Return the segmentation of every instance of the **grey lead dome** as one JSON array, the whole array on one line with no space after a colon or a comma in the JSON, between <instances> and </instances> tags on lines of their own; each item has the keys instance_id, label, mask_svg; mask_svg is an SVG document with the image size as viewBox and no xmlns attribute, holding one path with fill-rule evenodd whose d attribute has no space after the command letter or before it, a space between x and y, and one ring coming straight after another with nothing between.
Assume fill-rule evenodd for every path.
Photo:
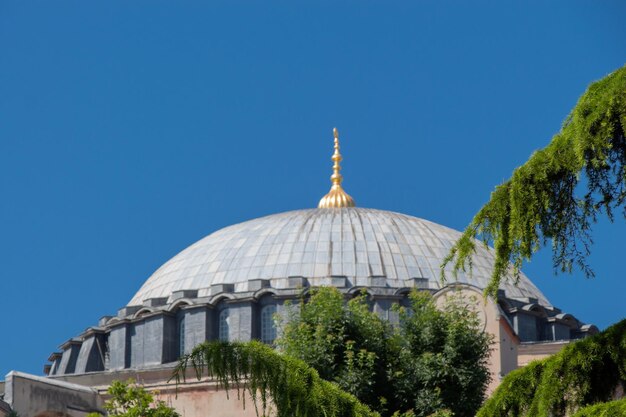
<instances>
[{"instance_id":1,"label":"grey lead dome","mask_svg":"<svg viewBox=\"0 0 626 417\"><path fill-rule=\"evenodd\" d=\"M398 289L412 286L410 282L420 279L427 282L427 287L434 290L442 287L439 277L439 268L449 249L460 236L460 232L425 220L389 211L350 207L352 208L296 210L258 218L218 230L190 246L161 266L144 284L127 305L140 305L147 299L170 296L176 290L198 290L198 297L209 295L209 287L219 284L233 284L235 292L248 291L248 281L261 279L269 280L272 288L289 289L289 277L305 277L312 286L332 283L331 277L346 277L348 287L375 285ZM478 244L472 273L459 273L455 281L485 289L493 270L495 257L492 250ZM523 273L516 285L510 275L500 286L508 298L536 298L541 305L550 306L548 300ZM447 280L455 280L450 272Z\"/></svg>"}]
</instances>

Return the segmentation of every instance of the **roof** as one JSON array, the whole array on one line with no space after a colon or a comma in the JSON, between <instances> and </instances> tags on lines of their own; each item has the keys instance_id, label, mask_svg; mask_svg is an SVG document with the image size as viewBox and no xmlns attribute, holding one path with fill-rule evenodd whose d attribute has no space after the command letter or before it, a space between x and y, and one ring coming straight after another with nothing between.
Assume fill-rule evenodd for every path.
<instances>
[{"instance_id":1,"label":"roof","mask_svg":"<svg viewBox=\"0 0 626 417\"><path fill-rule=\"evenodd\" d=\"M460 232L426 220L394 212L363 208L349 207L300 210L281 213L251 220L218 230L188 247L161 266L143 285L127 305L141 305L145 299L170 296L176 290L198 290L198 296L208 295L209 287L218 284L233 284L235 291L247 291L248 280L271 279L271 287L286 288L289 284L288 276L300 276L312 279L345 275L351 287L365 284L372 277L383 278L385 287L402 288L408 286L407 281L419 278L428 280L429 288L436 289L442 287L439 277L439 268L449 249L460 236ZM478 244L471 274L459 272L457 281L485 289L492 272L495 258L493 250ZM503 280L501 287L508 298L529 297L537 299L540 304L550 306L549 302L523 273L515 286L512 275Z\"/></svg>"}]
</instances>

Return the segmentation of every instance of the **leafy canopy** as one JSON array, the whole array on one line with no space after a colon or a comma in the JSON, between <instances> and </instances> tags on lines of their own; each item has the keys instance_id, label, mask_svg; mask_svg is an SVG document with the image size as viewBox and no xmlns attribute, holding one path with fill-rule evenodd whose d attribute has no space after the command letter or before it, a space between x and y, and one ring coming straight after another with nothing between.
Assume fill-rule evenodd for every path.
<instances>
[{"instance_id":1,"label":"leafy canopy","mask_svg":"<svg viewBox=\"0 0 626 417\"><path fill-rule=\"evenodd\" d=\"M588 416L601 416L606 410L606 416L625 416L626 407L623 401L585 408L589 405L607 401L626 386L626 319L598 334L568 345L558 353L543 360L532 362L525 367L514 371L507 375L497 389L480 410L476 417L559 417L570 415L581 417Z\"/></svg>"},{"instance_id":2,"label":"leafy canopy","mask_svg":"<svg viewBox=\"0 0 626 417\"><path fill-rule=\"evenodd\" d=\"M113 381L108 390L108 394L112 397L105 403L104 407L109 417L181 417L173 408L168 406L162 401L155 401L152 395L141 386L136 384L131 378L127 382L117 381ZM97 413L90 413L87 417L102 417Z\"/></svg>"},{"instance_id":3,"label":"leafy canopy","mask_svg":"<svg viewBox=\"0 0 626 417\"><path fill-rule=\"evenodd\" d=\"M309 301L302 300L299 304L290 308L290 313L284 322L279 324L283 329L283 335L276 342L278 348L288 355L302 360L317 371L323 379L336 382L344 390L354 395L362 401L380 411L385 408L380 398L390 398L392 388L387 383L387 359L391 356L396 342L391 325L374 313L370 312L364 295L359 296L346 303L343 295L336 288L325 287L313 290Z\"/></svg>"},{"instance_id":4,"label":"leafy canopy","mask_svg":"<svg viewBox=\"0 0 626 417\"><path fill-rule=\"evenodd\" d=\"M613 221L615 209L622 208L622 214L626 216L626 99L626 67L622 67L601 80L590 85L547 147L533 153L527 162L515 170L509 180L495 188L489 200L481 209L452 248L442 265L442 279L445 279L444 267L452 261L454 273L470 268L477 238L482 239L485 244L494 243L496 259L491 281L485 292L495 296L501 280L505 277L512 262L514 275L518 278L522 262L529 259L541 247L552 242L554 268L569 273L575 264L590 277L594 273L586 262L592 241L590 235L591 226L600 214L605 214Z\"/></svg>"},{"instance_id":5,"label":"leafy canopy","mask_svg":"<svg viewBox=\"0 0 626 417\"><path fill-rule=\"evenodd\" d=\"M278 347L288 355L302 360L317 371L323 378L332 381L383 415L389 415L393 412L410 412L419 417L447 409L459 416L473 416L482 402L489 377L487 366L490 337L482 331L478 318L465 300L453 295L444 309L438 309L429 293L416 291L410 295L410 309L399 308L391 313L396 314L399 325L395 326L369 310L366 295L360 295L346 303L343 295L335 288L326 287L313 290L309 300L291 308L291 312L283 324L283 335L277 342Z\"/></svg>"}]
</instances>

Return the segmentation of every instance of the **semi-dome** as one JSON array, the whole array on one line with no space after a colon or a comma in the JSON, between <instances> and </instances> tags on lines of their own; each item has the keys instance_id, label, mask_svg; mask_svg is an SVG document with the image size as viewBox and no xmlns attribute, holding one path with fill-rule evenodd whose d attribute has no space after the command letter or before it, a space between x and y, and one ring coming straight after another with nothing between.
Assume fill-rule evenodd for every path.
<instances>
[{"instance_id":1,"label":"semi-dome","mask_svg":"<svg viewBox=\"0 0 626 417\"><path fill-rule=\"evenodd\" d=\"M453 244L460 236L460 232L426 220L388 211L351 207L300 210L272 215L229 226L207 236L184 250L161 266L144 284L130 301L128 305L141 305L146 299L168 297L174 292L182 290L198 290L198 297L209 296L211 287L220 284L232 285L235 292L248 292L250 280L269 280L272 288L287 289L292 281L288 277L304 277L310 285L328 285L334 277L345 278L347 287L374 286L398 289L413 286L412 282L419 280L430 289L436 290L442 286L439 277L440 264ZM472 273L459 273L456 280L484 289L487 285L493 269L495 257L492 250L477 244ZM506 277L501 286L507 298L535 298L541 305L550 306L549 302L523 273L517 284L513 284L513 276ZM453 281L452 273L447 278Z\"/></svg>"}]
</instances>

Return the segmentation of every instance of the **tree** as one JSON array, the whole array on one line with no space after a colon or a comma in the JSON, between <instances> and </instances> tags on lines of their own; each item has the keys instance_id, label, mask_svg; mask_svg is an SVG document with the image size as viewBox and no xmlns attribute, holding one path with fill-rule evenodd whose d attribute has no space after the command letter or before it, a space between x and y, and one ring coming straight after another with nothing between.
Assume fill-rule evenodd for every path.
<instances>
[{"instance_id":1,"label":"tree","mask_svg":"<svg viewBox=\"0 0 626 417\"><path fill-rule=\"evenodd\" d=\"M145 390L142 386L138 385L131 379L125 382L119 381L113 381L108 390L111 399L106 402L104 407L109 417L181 417L173 408L168 406L162 401L155 401L152 395ZM99 413L91 413L87 417L100 417Z\"/></svg>"},{"instance_id":2,"label":"tree","mask_svg":"<svg viewBox=\"0 0 626 417\"><path fill-rule=\"evenodd\" d=\"M622 209L622 215L626 215L626 67L622 67L601 80L590 85L547 147L533 153L527 162L516 169L510 179L497 187L452 248L442 265L442 279L445 279L444 267L452 261L454 273L471 267L471 259L478 237L486 244L494 243L496 259L491 281L485 292L495 296L500 282L513 264L514 275L518 277L523 260L529 260L539 248L552 242L554 269L569 273L575 264L590 277L594 274L586 261L592 241L590 235L591 227L599 215L604 214L613 221L615 209Z\"/></svg>"},{"instance_id":3,"label":"tree","mask_svg":"<svg viewBox=\"0 0 626 417\"><path fill-rule=\"evenodd\" d=\"M479 237L485 244L494 243L496 256L495 267L486 293L495 295L502 279L511 267L518 278L523 261L529 260L538 249L550 242L553 249L553 262L556 270L570 272L575 264L588 276L594 275L586 260L590 252L592 225L600 215L605 215L612 221L618 208L626 215L626 66L589 86L548 146L532 154L527 162L515 170L509 180L498 186L452 248L442 265L442 279L445 279L445 266L452 262L454 273L471 267L472 256ZM624 400L603 403L623 391L626 381L626 321L622 321L596 336L567 346L558 354L510 373L476 415L481 417L595 415L626 416Z\"/></svg>"},{"instance_id":4,"label":"tree","mask_svg":"<svg viewBox=\"0 0 626 417\"><path fill-rule=\"evenodd\" d=\"M605 402L623 395L626 384L626 319L598 334L566 346L560 352L541 361L535 361L523 368L514 371L507 375L491 397L478 412L477 417L559 417L570 415L581 417L588 416L602 416L621 417L626 416L626 400Z\"/></svg>"},{"instance_id":5,"label":"tree","mask_svg":"<svg viewBox=\"0 0 626 417\"><path fill-rule=\"evenodd\" d=\"M592 405L581 408L573 417L621 417L626 416L626 398L623 398L620 400L611 401Z\"/></svg>"},{"instance_id":6,"label":"tree","mask_svg":"<svg viewBox=\"0 0 626 417\"><path fill-rule=\"evenodd\" d=\"M237 397L245 399L246 392L252 399L258 415L268 416L274 407L276 417L312 417L316 416L337 417L380 417L378 413L374 412L360 402L352 395L343 391L335 384L322 379L317 372L300 360L278 353L267 345L257 341L245 343L214 341L201 344L195 347L191 353L181 358L173 376L177 384L185 379L186 371L190 369L194 370L198 379L205 375L215 379L220 386L228 391L231 387L237 390Z\"/></svg>"},{"instance_id":7,"label":"tree","mask_svg":"<svg viewBox=\"0 0 626 417\"><path fill-rule=\"evenodd\" d=\"M468 300L459 295L449 296L443 310L436 307L430 293L414 291L411 295L411 310L401 311L400 315L402 348L395 363L396 370L392 380L396 389L395 400L402 405L400 409L413 408L418 416L427 414L435 410L448 409L457 417L474 416L484 399L487 386L491 380L487 364L490 351L491 335L482 331L482 324L478 318L476 312L468 306L476 300ZM407 375L404 380L398 379L402 386L395 384L395 375Z\"/></svg>"},{"instance_id":8,"label":"tree","mask_svg":"<svg viewBox=\"0 0 626 417\"><path fill-rule=\"evenodd\" d=\"M394 326L369 310L365 294L345 303L343 295L335 288L324 287L313 290L310 299L294 308L283 325L283 335L277 342L278 347L288 355L300 359L318 371L323 378L334 382L383 415L390 415L393 411L406 412L412 410L415 416L425 416L448 408L457 416L473 416L482 402L490 376L486 365L489 352L490 336L482 331L477 316L468 306L467 300L453 296L443 310L437 308L430 294L425 292L413 292L410 297L411 309L398 309L400 326Z\"/></svg>"},{"instance_id":9,"label":"tree","mask_svg":"<svg viewBox=\"0 0 626 417\"><path fill-rule=\"evenodd\" d=\"M306 303L304 299L297 305L290 309L291 313L279 326L283 328L283 335L275 342L279 348L288 355L302 360L317 371L322 378L337 382L342 389L354 395L368 405L380 411L385 411L385 401L391 397L393 388L389 385L387 375L388 360L398 349L393 346L397 339L390 324L369 310L364 295L359 296L346 303L344 297L335 287L324 287L312 290L310 300Z\"/></svg>"}]
</instances>

